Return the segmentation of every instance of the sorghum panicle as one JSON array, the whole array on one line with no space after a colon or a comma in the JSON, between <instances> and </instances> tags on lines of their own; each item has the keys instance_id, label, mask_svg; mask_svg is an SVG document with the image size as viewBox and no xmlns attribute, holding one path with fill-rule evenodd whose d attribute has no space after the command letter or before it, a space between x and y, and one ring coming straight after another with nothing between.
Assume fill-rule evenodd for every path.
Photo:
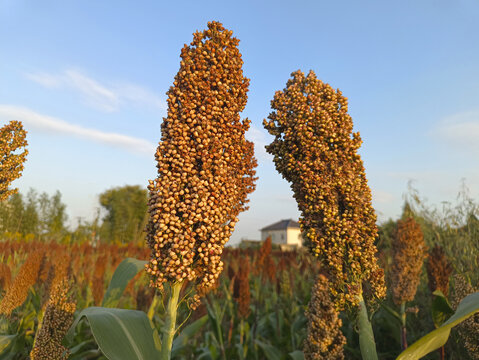
<instances>
[{"instance_id":1,"label":"sorghum panicle","mask_svg":"<svg viewBox=\"0 0 479 360\"><path fill-rule=\"evenodd\" d=\"M300 223L302 233L312 252L321 261L323 270L329 274L329 285L338 306L342 307L347 304L358 305L358 297L363 282L369 283L375 296L380 298L385 296L384 275L377 263L374 241L377 237L376 215L371 203L371 192L368 186L363 164L357 152L361 144L360 133L352 133L353 123L348 111L348 101L339 90L335 91L332 87L318 79L312 70L306 77L302 71L295 71L283 91L277 91L271 104L273 111L263 123L265 127L276 139L265 149L274 156L274 162L277 170L290 183L301 214Z\"/></svg>"},{"instance_id":2,"label":"sorghum panicle","mask_svg":"<svg viewBox=\"0 0 479 360\"><path fill-rule=\"evenodd\" d=\"M1 262L0 267L0 291L8 289L11 283L11 271L9 266Z\"/></svg>"},{"instance_id":3,"label":"sorghum panicle","mask_svg":"<svg viewBox=\"0 0 479 360\"><path fill-rule=\"evenodd\" d=\"M420 226L413 218L408 218L404 220L398 220L396 234L392 245L393 257L393 263L391 269L391 285L393 300L397 305L413 300L415 296L418 284L419 284L422 267L424 260L427 255L427 249Z\"/></svg>"},{"instance_id":4,"label":"sorghum panicle","mask_svg":"<svg viewBox=\"0 0 479 360\"><path fill-rule=\"evenodd\" d=\"M471 359L475 360L479 360L479 313L476 313L475 315L463 321L457 326L457 330L467 352ZM453 277L454 283L454 292L452 298L452 305L455 310L459 304L466 296L478 291L479 289L477 286L472 286L464 276L458 274Z\"/></svg>"},{"instance_id":5,"label":"sorghum panicle","mask_svg":"<svg viewBox=\"0 0 479 360\"><path fill-rule=\"evenodd\" d=\"M271 237L267 237L263 242L258 252L257 256L255 260L254 269L253 271L255 275L258 275L264 267L266 258L270 256L272 249L272 241Z\"/></svg>"},{"instance_id":6,"label":"sorghum panicle","mask_svg":"<svg viewBox=\"0 0 479 360\"><path fill-rule=\"evenodd\" d=\"M44 258L44 251L40 249L41 250L32 251L25 260L14 280L8 289L0 304L0 314L10 315L13 310L24 303L28 295L29 290L37 281Z\"/></svg>"},{"instance_id":7,"label":"sorghum panicle","mask_svg":"<svg viewBox=\"0 0 479 360\"><path fill-rule=\"evenodd\" d=\"M24 167L24 163L28 152L25 147L28 145L26 139L26 132L23 128L22 123L18 121L10 121L10 123L3 126L0 130L0 201L6 200L11 195L17 192L17 189L8 189L11 182L20 177Z\"/></svg>"},{"instance_id":8,"label":"sorghum panicle","mask_svg":"<svg viewBox=\"0 0 479 360\"><path fill-rule=\"evenodd\" d=\"M73 321L73 317L76 307L75 303L71 302L68 295L70 284L66 278L54 285L48 302L45 311L42 324L35 338L35 344L30 355L32 360L54 360L67 359L68 355L68 349L62 345L62 341Z\"/></svg>"},{"instance_id":9,"label":"sorghum panicle","mask_svg":"<svg viewBox=\"0 0 479 360\"><path fill-rule=\"evenodd\" d=\"M449 283L450 277L453 271L452 265L447 258L444 250L440 245L435 245L433 249L429 252L427 264L426 264L428 279L428 283L430 291L433 292L436 290L440 290L447 298L449 290Z\"/></svg>"},{"instance_id":10,"label":"sorghum panicle","mask_svg":"<svg viewBox=\"0 0 479 360\"><path fill-rule=\"evenodd\" d=\"M329 287L327 278L320 273L312 290L312 296L306 314L308 321L308 334L303 346L305 359L310 360L328 359L329 360L344 359L343 347L346 343L346 339L341 331L342 322L329 293Z\"/></svg>"},{"instance_id":11,"label":"sorghum panicle","mask_svg":"<svg viewBox=\"0 0 479 360\"><path fill-rule=\"evenodd\" d=\"M100 305L104 295L104 282L105 284L104 276L106 271L106 267L108 259L106 254L102 254L97 257L94 268L94 272L92 278L92 292L94 299L95 305Z\"/></svg>"},{"instance_id":12,"label":"sorghum panicle","mask_svg":"<svg viewBox=\"0 0 479 360\"><path fill-rule=\"evenodd\" d=\"M248 316L250 312L250 301L251 299L249 282L250 264L249 257L245 257L240 260L239 266L239 270L234 279L233 293L233 297L238 304L238 310L239 316L244 318Z\"/></svg>"},{"instance_id":13,"label":"sorghum panicle","mask_svg":"<svg viewBox=\"0 0 479 360\"><path fill-rule=\"evenodd\" d=\"M239 40L233 37L231 32L217 22L209 22L207 30L195 33L190 46L185 45L181 51L181 64L172 87L168 90L168 116L163 119L161 140L156 152L158 178L149 182L149 221L147 225L147 241L151 251L150 261L146 268L152 279L152 285L161 290L165 282L177 283L186 280L196 283L196 293L193 306L198 303L199 297L207 292L215 283L223 268L221 257L224 247L234 229L238 214L247 208L247 195L254 190L256 160L253 154L253 143L244 139L250 123L248 119L241 120L240 113L246 105L249 80L243 76L241 55L237 47Z\"/></svg>"}]
</instances>

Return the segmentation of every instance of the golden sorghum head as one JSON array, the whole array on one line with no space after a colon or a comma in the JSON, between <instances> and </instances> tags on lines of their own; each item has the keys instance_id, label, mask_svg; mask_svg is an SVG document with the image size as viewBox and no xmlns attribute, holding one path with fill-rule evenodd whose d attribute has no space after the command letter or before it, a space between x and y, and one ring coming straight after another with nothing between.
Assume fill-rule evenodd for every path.
<instances>
[{"instance_id":1,"label":"golden sorghum head","mask_svg":"<svg viewBox=\"0 0 479 360\"><path fill-rule=\"evenodd\" d=\"M459 337L463 343L464 347L472 360L479 360L479 313L476 313L475 315L460 323L456 328L459 334ZM456 275L453 277L454 285L454 292L452 296L452 304L455 310L459 304L466 296L479 291L477 287L472 286L463 275Z\"/></svg>"},{"instance_id":2,"label":"golden sorghum head","mask_svg":"<svg viewBox=\"0 0 479 360\"><path fill-rule=\"evenodd\" d=\"M152 285L161 290L165 282L195 281L196 286L195 302L214 285L223 268L221 257L224 246L234 229L238 214L246 209L247 195L254 190L256 160L253 154L253 143L244 139L250 123L249 119L241 120L240 113L246 105L249 80L243 76L241 55L237 47L239 41L218 22L209 22L207 30L195 33L190 46L185 45L181 51L181 64L172 87L167 91L168 115L162 122L162 137L156 152L158 177L149 183L149 221L147 225L147 241L151 251L150 261L146 268L152 279Z\"/></svg>"},{"instance_id":3,"label":"golden sorghum head","mask_svg":"<svg viewBox=\"0 0 479 360\"><path fill-rule=\"evenodd\" d=\"M19 271L13 282L8 289L0 304L0 313L9 316L14 309L23 304L27 297L29 290L37 281L44 256L44 250L40 250L38 251L33 251L26 259L24 263L19 270Z\"/></svg>"},{"instance_id":4,"label":"golden sorghum head","mask_svg":"<svg viewBox=\"0 0 479 360\"><path fill-rule=\"evenodd\" d=\"M30 354L32 360L54 360L67 359L68 355L68 349L62 345L62 341L73 321L73 317L76 307L75 303L71 302L68 295L70 284L66 278L53 286L45 311L42 323L35 337L34 347Z\"/></svg>"},{"instance_id":5,"label":"golden sorghum head","mask_svg":"<svg viewBox=\"0 0 479 360\"><path fill-rule=\"evenodd\" d=\"M273 111L263 123L270 134L275 136L274 141L265 148L273 155L276 169L290 183L301 214L300 223L302 233L312 252L321 261L323 269L329 273L329 285L338 306L343 307L347 303L358 305L358 296L363 282L369 283L375 296L379 298L385 295L383 273L377 263L375 241L377 235L376 216L371 203L371 192L368 186L363 164L357 152L361 144L359 133L352 133L353 127L352 119L348 114L347 98L327 84L318 79L312 70L306 77L302 71L295 71L283 91L277 91L271 104Z\"/></svg>"},{"instance_id":6,"label":"golden sorghum head","mask_svg":"<svg viewBox=\"0 0 479 360\"><path fill-rule=\"evenodd\" d=\"M253 273L257 275L261 272L265 265L266 258L270 256L272 249L272 240L270 236L263 241L263 242L258 252L258 256L256 257L256 261L255 261Z\"/></svg>"},{"instance_id":7,"label":"golden sorghum head","mask_svg":"<svg viewBox=\"0 0 479 360\"><path fill-rule=\"evenodd\" d=\"M104 276L106 271L106 267L108 259L106 254L104 253L98 256L95 263L93 276L92 281L92 292L94 299L95 304L100 305L104 295L104 291L105 283Z\"/></svg>"},{"instance_id":8,"label":"golden sorghum head","mask_svg":"<svg viewBox=\"0 0 479 360\"><path fill-rule=\"evenodd\" d=\"M265 260L264 268L263 273L263 280L268 279L270 283L274 284L276 277L276 264L274 260L272 255L270 254Z\"/></svg>"},{"instance_id":9,"label":"golden sorghum head","mask_svg":"<svg viewBox=\"0 0 479 360\"><path fill-rule=\"evenodd\" d=\"M24 163L28 152L25 148L27 145L26 136L26 132L23 128L22 123L18 121L11 121L0 129L0 202L6 199L11 195L17 192L17 189L8 189L8 188L12 181L20 177L24 167Z\"/></svg>"},{"instance_id":10,"label":"golden sorghum head","mask_svg":"<svg viewBox=\"0 0 479 360\"><path fill-rule=\"evenodd\" d=\"M0 291L8 289L11 283L11 272L10 267L3 263L0 263Z\"/></svg>"},{"instance_id":11,"label":"golden sorghum head","mask_svg":"<svg viewBox=\"0 0 479 360\"><path fill-rule=\"evenodd\" d=\"M250 264L249 257L245 257L240 260L238 274L234 278L233 297L238 304L238 312L240 316L244 318L248 316L250 312L250 289L249 282Z\"/></svg>"},{"instance_id":12,"label":"golden sorghum head","mask_svg":"<svg viewBox=\"0 0 479 360\"><path fill-rule=\"evenodd\" d=\"M419 282L422 267L424 259L427 255L427 249L420 226L413 218L408 218L404 220L398 220L396 232L392 247L393 255L393 263L391 269L391 286L393 299L396 304L400 304L414 299Z\"/></svg>"},{"instance_id":13,"label":"golden sorghum head","mask_svg":"<svg viewBox=\"0 0 479 360\"><path fill-rule=\"evenodd\" d=\"M433 292L436 290L440 290L447 298L449 289L449 280L453 270L452 265L448 260L445 253L444 249L439 245L435 245L435 247L429 252L427 264L426 264L429 286L430 291Z\"/></svg>"},{"instance_id":14,"label":"golden sorghum head","mask_svg":"<svg viewBox=\"0 0 479 360\"><path fill-rule=\"evenodd\" d=\"M305 359L310 360L328 359L329 360L344 359L343 348L346 343L346 339L341 331L342 322L330 295L328 281L324 275L320 274L317 278L316 282L312 290L312 296L306 314L308 321L308 334L303 346Z\"/></svg>"}]
</instances>

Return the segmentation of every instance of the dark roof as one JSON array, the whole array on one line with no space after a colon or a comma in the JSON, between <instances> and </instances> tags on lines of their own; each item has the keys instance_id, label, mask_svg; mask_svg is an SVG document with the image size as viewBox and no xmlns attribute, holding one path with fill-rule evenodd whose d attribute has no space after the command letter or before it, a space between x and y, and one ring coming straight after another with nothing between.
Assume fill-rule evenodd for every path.
<instances>
[{"instance_id":1,"label":"dark roof","mask_svg":"<svg viewBox=\"0 0 479 360\"><path fill-rule=\"evenodd\" d=\"M278 230L284 230L288 228L300 228L299 223L291 219L285 219L287 220L282 220L278 222L268 226L261 229L261 231Z\"/></svg>"}]
</instances>

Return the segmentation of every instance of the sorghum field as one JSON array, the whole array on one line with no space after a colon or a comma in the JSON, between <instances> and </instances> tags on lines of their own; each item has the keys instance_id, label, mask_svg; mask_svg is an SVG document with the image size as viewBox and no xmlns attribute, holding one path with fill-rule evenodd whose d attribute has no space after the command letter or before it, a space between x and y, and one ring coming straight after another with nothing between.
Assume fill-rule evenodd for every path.
<instances>
[{"instance_id":1,"label":"sorghum field","mask_svg":"<svg viewBox=\"0 0 479 360\"><path fill-rule=\"evenodd\" d=\"M135 201L135 225L115 220L114 210L101 223L79 224L75 231L67 231L63 223L64 208L58 194L52 198L30 194L26 199L8 186L21 174L27 154L26 130L15 120L1 128L1 162L0 192L2 223L0 250L0 359L226 359L479 359L479 272L479 208L463 189L457 205L444 206L440 211L427 206L414 189L410 189L400 219L378 225L364 166L358 151L362 142L359 133L354 133L346 96L320 80L314 72L293 71L284 89L276 92L271 103L272 111L262 125L275 138L265 149L272 155L276 169L290 184L301 215L299 219L304 246L284 252L269 238L256 246L234 248L226 246L241 213L247 209L248 197L255 189L257 165L253 143L244 137L251 121L240 117L247 101L249 79L244 76L237 38L219 22L209 22L205 30L195 32L191 43L182 47L180 68L167 94L168 112L161 125L161 137L155 155L158 173L146 188L128 187L122 190L134 195L121 203L118 189L101 194L100 200L106 208L126 209Z\"/></svg>"}]
</instances>

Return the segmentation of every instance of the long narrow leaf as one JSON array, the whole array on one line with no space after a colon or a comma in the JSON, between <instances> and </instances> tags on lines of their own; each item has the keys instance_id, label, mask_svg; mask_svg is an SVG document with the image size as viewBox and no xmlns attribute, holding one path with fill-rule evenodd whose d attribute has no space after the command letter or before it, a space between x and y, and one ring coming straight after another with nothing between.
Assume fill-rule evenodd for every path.
<instances>
[{"instance_id":1,"label":"long narrow leaf","mask_svg":"<svg viewBox=\"0 0 479 360\"><path fill-rule=\"evenodd\" d=\"M363 299L362 294L360 297L360 309L358 318L359 332L359 338L361 353L363 360L377 360L378 358L376 350L376 346L372 326L369 320L366 306Z\"/></svg>"},{"instance_id":2,"label":"long narrow leaf","mask_svg":"<svg viewBox=\"0 0 479 360\"><path fill-rule=\"evenodd\" d=\"M105 307L113 307L117 306L120 299L129 281L143 269L147 261L130 258L125 258L118 266L114 273L105 295L103 299L102 306Z\"/></svg>"},{"instance_id":3,"label":"long narrow leaf","mask_svg":"<svg viewBox=\"0 0 479 360\"><path fill-rule=\"evenodd\" d=\"M258 340L255 340L255 343L260 346L263 351L263 352L268 360L278 360L282 359L282 353L278 349L273 346L269 344L264 343Z\"/></svg>"},{"instance_id":4,"label":"long narrow leaf","mask_svg":"<svg viewBox=\"0 0 479 360\"><path fill-rule=\"evenodd\" d=\"M172 347L172 357L176 356L181 350L187 346L188 342L194 335L198 333L201 329L208 321L208 315L204 315L204 316L182 329L178 336L174 339Z\"/></svg>"},{"instance_id":5,"label":"long narrow leaf","mask_svg":"<svg viewBox=\"0 0 479 360\"><path fill-rule=\"evenodd\" d=\"M0 335L0 354L8 347L15 338L18 335Z\"/></svg>"},{"instance_id":6,"label":"long narrow leaf","mask_svg":"<svg viewBox=\"0 0 479 360\"><path fill-rule=\"evenodd\" d=\"M454 311L449 303L447 299L441 291L437 290L433 293L434 297L431 307L431 311L433 320L435 327L440 327L445 321L447 319L454 313Z\"/></svg>"},{"instance_id":7,"label":"long narrow leaf","mask_svg":"<svg viewBox=\"0 0 479 360\"><path fill-rule=\"evenodd\" d=\"M295 351L289 353L290 357L294 360L303 360L305 359L304 354L303 352L299 350L295 350Z\"/></svg>"},{"instance_id":8,"label":"long narrow leaf","mask_svg":"<svg viewBox=\"0 0 479 360\"><path fill-rule=\"evenodd\" d=\"M467 296L461 301L455 313L437 329L424 336L409 347L398 356L397 360L416 360L441 347L445 344L449 336L452 327L472 316L477 312L479 312L479 292Z\"/></svg>"},{"instance_id":9,"label":"long narrow leaf","mask_svg":"<svg viewBox=\"0 0 479 360\"><path fill-rule=\"evenodd\" d=\"M97 307L90 307L82 311L76 319L69 332L68 336L71 337L74 330L79 321L84 317L88 320L90 326L95 340L103 354L110 360L148 360L160 358L160 348L158 334L152 327L148 318L144 312L135 310L116 309Z\"/></svg>"}]
</instances>

